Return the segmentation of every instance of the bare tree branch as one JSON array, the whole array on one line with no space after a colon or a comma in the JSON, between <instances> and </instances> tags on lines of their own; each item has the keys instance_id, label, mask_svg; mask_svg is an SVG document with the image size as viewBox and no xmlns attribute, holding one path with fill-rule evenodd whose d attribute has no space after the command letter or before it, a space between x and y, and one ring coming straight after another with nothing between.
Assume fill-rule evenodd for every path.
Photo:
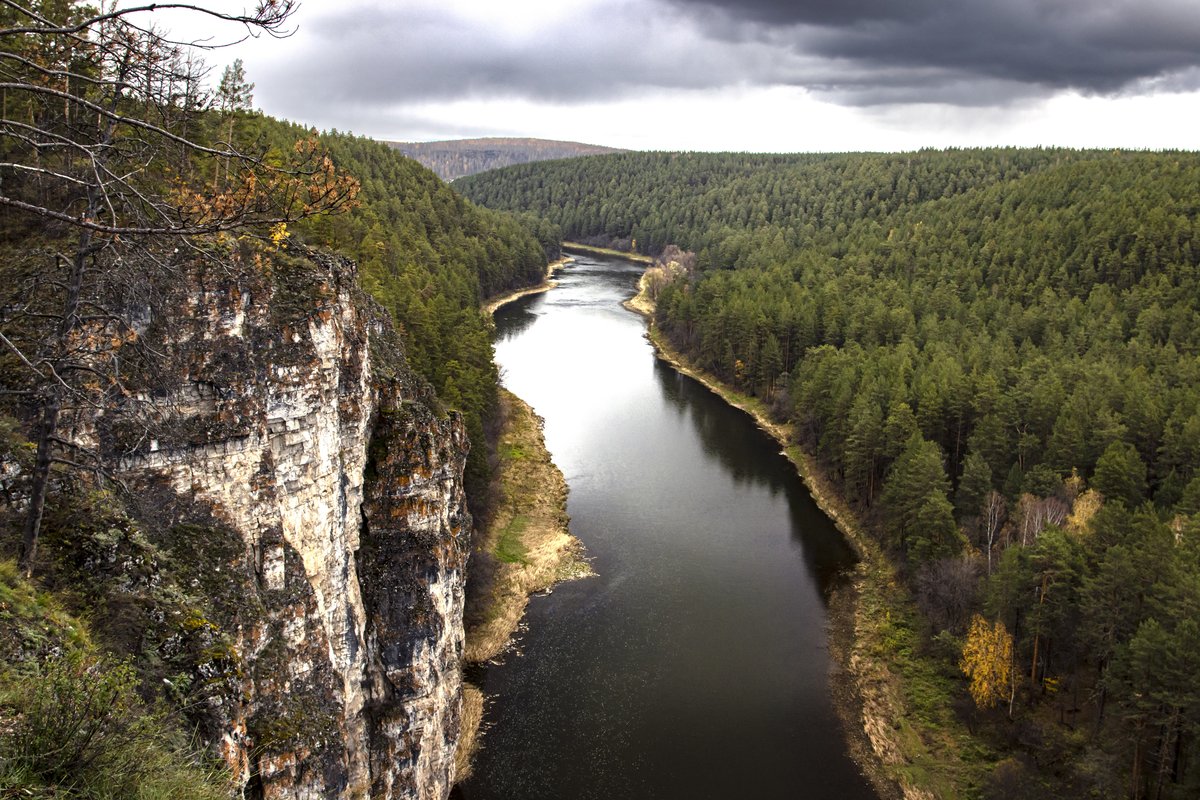
<instances>
[{"instance_id":1,"label":"bare tree branch","mask_svg":"<svg viewBox=\"0 0 1200 800\"><path fill-rule=\"evenodd\" d=\"M253 15L221 13L193 3L157 3L116 9L90 17L72 25L60 26L11 0L0 0L0 4L6 5L43 24L37 26L0 29L0 36L24 34L65 35L78 34L106 22L125 18L136 14L159 11L178 10L200 13L219 20L244 25L251 33L259 31L283 38L292 34L281 28L298 7L293 0L264 0L259 3Z\"/></svg>"},{"instance_id":2,"label":"bare tree branch","mask_svg":"<svg viewBox=\"0 0 1200 800\"><path fill-rule=\"evenodd\" d=\"M233 125L249 104L229 106L220 120L225 142L214 141L212 121L199 116L212 106L199 82L205 68L191 51L221 46L218 42L179 42L143 22L156 11L187 11L242 27L247 35L285 36L296 0L259 0L249 12L227 13L193 3L153 3L120 8L108 3L96 11L80 5L0 0L11 27L0 29L0 211L4 231L34 244L1 265L9 279L0 311L0 341L22 367L11 371L16 386L2 388L8 396L28 398L23 407L37 451L29 479L28 515L20 555L22 571L32 572L52 467L107 471L102 452L82 452L64 431L90 409L120 409L121 424L134 434L136 450L172 413L149 400L156 392L154 363L163 356L141 341L138 328L154 317L154 288L182 258L206 254L197 237L289 222L353 203L358 183L338 174L314 142L300 142L292 153L254 154L236 146ZM248 99L248 82L238 79L236 88Z\"/></svg>"}]
</instances>

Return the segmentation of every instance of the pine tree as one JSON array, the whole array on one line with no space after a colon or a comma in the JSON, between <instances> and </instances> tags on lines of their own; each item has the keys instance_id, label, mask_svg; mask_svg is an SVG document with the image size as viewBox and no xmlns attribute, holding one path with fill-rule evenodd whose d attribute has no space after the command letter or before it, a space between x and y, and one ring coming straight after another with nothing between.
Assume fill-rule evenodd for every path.
<instances>
[{"instance_id":1,"label":"pine tree","mask_svg":"<svg viewBox=\"0 0 1200 800\"><path fill-rule=\"evenodd\" d=\"M947 496L948 484L943 466L940 449L917 432L910 437L905 448L889 471L884 486L882 500L887 518L886 526L890 536L890 545L900 552L908 553L915 537L926 542L940 541L946 536L945 517L949 516L951 527L953 523ZM922 526L927 522L933 527L931 531L922 532ZM926 545L921 544L921 554L926 554ZM925 514L931 517L926 521Z\"/></svg>"},{"instance_id":2,"label":"pine tree","mask_svg":"<svg viewBox=\"0 0 1200 800\"><path fill-rule=\"evenodd\" d=\"M237 58L224 70L217 90L218 104L221 111L226 114L231 114L238 111L247 111L251 108L255 83L248 82L242 59Z\"/></svg>"},{"instance_id":3,"label":"pine tree","mask_svg":"<svg viewBox=\"0 0 1200 800\"><path fill-rule=\"evenodd\" d=\"M986 460L976 452L971 451L964 460L963 471L955 497L955 507L960 520L981 515L985 500L992 487L992 471Z\"/></svg>"},{"instance_id":4,"label":"pine tree","mask_svg":"<svg viewBox=\"0 0 1200 800\"><path fill-rule=\"evenodd\" d=\"M1132 445L1124 442L1115 442L1106 449L1097 462L1091 485L1111 501L1123 503L1129 507L1134 507L1145 498L1146 488L1146 468L1137 451Z\"/></svg>"}]
</instances>

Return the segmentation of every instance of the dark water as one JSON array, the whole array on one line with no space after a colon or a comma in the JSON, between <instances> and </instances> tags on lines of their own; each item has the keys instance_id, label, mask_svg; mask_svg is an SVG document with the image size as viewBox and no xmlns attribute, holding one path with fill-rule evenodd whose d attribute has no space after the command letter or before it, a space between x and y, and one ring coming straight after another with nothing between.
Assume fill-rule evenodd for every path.
<instances>
[{"instance_id":1,"label":"dark water","mask_svg":"<svg viewBox=\"0 0 1200 800\"><path fill-rule=\"evenodd\" d=\"M619 306L633 292L641 269L621 261L581 258L562 274L559 289L509 305L497 314L497 357L507 386L544 416L547 445L570 485L571 531L585 543L599 577L561 585L550 596L533 598L517 649L476 675L489 699L484 742L472 778L458 790L465 800L548 800L650 798L733 800L737 798L874 798L849 756L830 700L825 596L854 557L830 522L820 513L774 442L702 386L654 359L641 318Z\"/></svg>"}]
</instances>

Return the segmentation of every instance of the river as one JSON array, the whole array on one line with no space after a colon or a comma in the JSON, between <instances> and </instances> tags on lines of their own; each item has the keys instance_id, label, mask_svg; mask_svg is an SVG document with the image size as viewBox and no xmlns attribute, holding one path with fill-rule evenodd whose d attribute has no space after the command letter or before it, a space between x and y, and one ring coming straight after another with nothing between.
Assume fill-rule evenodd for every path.
<instances>
[{"instance_id":1,"label":"river","mask_svg":"<svg viewBox=\"0 0 1200 800\"><path fill-rule=\"evenodd\" d=\"M775 442L704 387L655 358L642 319L619 305L633 294L642 268L624 261L583 256L560 274L558 288L505 305L496 315L496 356L505 384L544 417L547 446L567 479L572 532L584 542L598 576L561 585L548 596L533 598L515 648L474 676L489 697L484 737L472 777L455 791L463 800L710 800L876 797L850 756L831 699L826 629L828 593L853 562L853 552L811 498Z\"/></svg>"}]
</instances>

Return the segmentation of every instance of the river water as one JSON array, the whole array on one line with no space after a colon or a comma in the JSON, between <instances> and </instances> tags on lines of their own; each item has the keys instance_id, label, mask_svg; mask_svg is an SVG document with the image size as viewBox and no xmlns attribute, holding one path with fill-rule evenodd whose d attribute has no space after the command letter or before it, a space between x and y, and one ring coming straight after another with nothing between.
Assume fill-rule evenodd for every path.
<instances>
[{"instance_id":1,"label":"river water","mask_svg":"<svg viewBox=\"0 0 1200 800\"><path fill-rule=\"evenodd\" d=\"M472 777L455 792L466 800L564 800L796 798L875 798L850 756L830 696L826 597L853 561L852 551L812 500L774 441L698 383L657 360L644 336L644 321L619 305L634 293L641 268L623 261L579 256L549 293L524 298L497 311L496 356L505 384L544 417L547 446L570 487L571 531L585 543L598 576L561 585L547 596L533 598L516 647L474 676L488 696L484 737Z\"/></svg>"}]
</instances>

